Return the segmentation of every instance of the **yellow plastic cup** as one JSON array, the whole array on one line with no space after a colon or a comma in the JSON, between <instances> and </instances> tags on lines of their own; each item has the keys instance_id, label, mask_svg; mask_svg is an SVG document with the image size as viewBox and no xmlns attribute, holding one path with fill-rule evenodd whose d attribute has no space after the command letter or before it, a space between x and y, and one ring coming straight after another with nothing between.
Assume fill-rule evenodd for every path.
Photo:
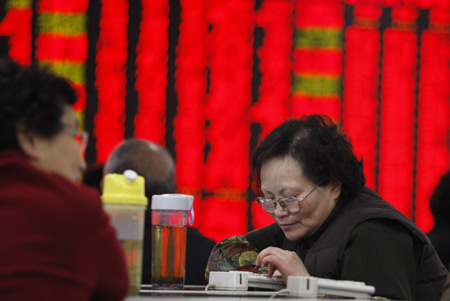
<instances>
[{"instance_id":1,"label":"yellow plastic cup","mask_svg":"<svg viewBox=\"0 0 450 301\"><path fill-rule=\"evenodd\" d=\"M127 264L130 283L130 289L128 295L133 296L139 295L142 271L142 258L145 216L145 210L149 200L145 197L144 178L131 170L127 170L122 174L107 174L104 179L102 199L104 209L111 218L111 222L116 230L124 252Z\"/></svg>"}]
</instances>

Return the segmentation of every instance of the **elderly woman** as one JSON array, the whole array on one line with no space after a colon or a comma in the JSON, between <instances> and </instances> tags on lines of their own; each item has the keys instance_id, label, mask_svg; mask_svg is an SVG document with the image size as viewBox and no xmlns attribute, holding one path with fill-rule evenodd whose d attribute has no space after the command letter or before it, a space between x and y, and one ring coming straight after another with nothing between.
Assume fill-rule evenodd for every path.
<instances>
[{"instance_id":1,"label":"elderly woman","mask_svg":"<svg viewBox=\"0 0 450 301\"><path fill-rule=\"evenodd\" d=\"M288 276L312 276L335 279L361 281L376 288L376 295L396 299L436 299L440 293L447 273L426 236L408 219L373 191L365 186L362 161L358 161L346 136L341 134L330 119L322 116L313 115L285 122L275 129L262 141L253 154L252 165L257 190L263 195L256 200L277 222L253 231L240 238L228 239L218 244L211 254L209 270L221 269L228 251L236 255L239 243L247 255L251 249L257 250L256 265L269 266L269 277L276 271L286 280Z\"/></svg>"},{"instance_id":2,"label":"elderly woman","mask_svg":"<svg viewBox=\"0 0 450 301\"><path fill-rule=\"evenodd\" d=\"M77 117L71 106L76 100L75 92L67 81L33 65L25 68L8 59L1 59L0 64L0 229L1 236L0 261L0 300L122 300L128 291L128 278L124 257L114 230L110 224L107 215L103 212L100 198L97 192L76 184L85 165L81 155L87 135L79 131Z\"/></svg>"}]
</instances>

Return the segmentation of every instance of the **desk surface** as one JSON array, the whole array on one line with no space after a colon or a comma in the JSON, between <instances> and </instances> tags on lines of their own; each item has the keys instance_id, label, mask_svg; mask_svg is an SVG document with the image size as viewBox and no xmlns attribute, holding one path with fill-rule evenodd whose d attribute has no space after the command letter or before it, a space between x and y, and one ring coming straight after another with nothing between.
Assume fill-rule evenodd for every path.
<instances>
[{"instance_id":1,"label":"desk surface","mask_svg":"<svg viewBox=\"0 0 450 301\"><path fill-rule=\"evenodd\" d=\"M261 300L268 300L273 295L277 293L276 291L235 291L211 290L205 291L205 286L192 286L186 285L183 290L154 290L149 286L143 285L140 292L140 296L132 297L128 297L126 301L141 300L177 300L182 298L184 300L196 300L200 299L205 300L219 300L223 301L228 300L232 301L239 300L250 300L254 301ZM286 298L286 296L280 295L280 298L287 300L297 300L299 299Z\"/></svg>"},{"instance_id":2,"label":"desk surface","mask_svg":"<svg viewBox=\"0 0 450 301\"><path fill-rule=\"evenodd\" d=\"M269 300L273 295L277 293L276 291L227 291L211 290L205 291L205 286L195 286L185 285L184 290L153 290L151 285L142 285L141 287L140 296L127 297L126 301L158 300L164 301L173 300L178 300L182 299L187 301L204 300L233 301L247 301L245 300L256 301ZM290 297L286 295L278 294L273 299L291 301L316 301L316 298L310 298ZM321 301L330 300L337 300L335 299L320 298Z\"/></svg>"}]
</instances>

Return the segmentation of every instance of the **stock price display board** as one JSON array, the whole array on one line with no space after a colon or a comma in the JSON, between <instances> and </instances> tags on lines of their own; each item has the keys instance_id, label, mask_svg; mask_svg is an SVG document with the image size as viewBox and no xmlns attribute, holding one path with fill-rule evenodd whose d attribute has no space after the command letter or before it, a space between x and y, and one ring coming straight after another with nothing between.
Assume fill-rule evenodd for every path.
<instances>
[{"instance_id":1,"label":"stock price display board","mask_svg":"<svg viewBox=\"0 0 450 301\"><path fill-rule=\"evenodd\" d=\"M195 195L196 227L208 236L217 240L272 223L271 217L254 205L249 165L250 154L261 138L286 119L312 113L329 115L350 136L358 156L364 157L366 183L426 231L431 228L433 221L428 208L428 199L442 174L449 168L450 88L450 6L447 0L366 0L257 0L137 0L7 0L0 3L0 51L25 64L37 61L70 80L79 93L79 100L74 107L82 124L91 135L85 159L91 164L102 164L117 144L129 137L151 140L167 147L176 159L176 179L179 192Z\"/></svg>"}]
</instances>

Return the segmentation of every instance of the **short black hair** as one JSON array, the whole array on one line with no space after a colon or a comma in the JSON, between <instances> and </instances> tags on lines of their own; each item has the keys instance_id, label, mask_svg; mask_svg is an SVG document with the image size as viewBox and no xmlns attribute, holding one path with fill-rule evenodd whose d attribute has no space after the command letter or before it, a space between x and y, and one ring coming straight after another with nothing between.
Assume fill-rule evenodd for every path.
<instances>
[{"instance_id":1,"label":"short black hair","mask_svg":"<svg viewBox=\"0 0 450 301\"><path fill-rule=\"evenodd\" d=\"M0 59L0 130L2 134L0 136L0 150L11 149L20 149L16 134L17 126L20 124L26 132L33 132L43 137L48 138L53 137L62 129L61 118L64 112L64 106L74 104L77 99L75 91L66 79L53 74L46 68L34 64L24 67L10 58L5 57Z\"/></svg>"},{"instance_id":2,"label":"short black hair","mask_svg":"<svg viewBox=\"0 0 450 301\"><path fill-rule=\"evenodd\" d=\"M292 156L302 167L306 178L316 185L323 186L327 185L331 181L336 180L342 183L340 199L345 200L350 198L363 187L366 181L363 171L363 164L362 159L358 160L352 149L351 143L345 134L340 133L337 126L329 117L321 115L306 115L298 119L293 119L286 121L282 124L274 129L259 145L253 153L252 160L252 174L253 172L255 190L259 193L261 188L260 175L260 171L263 164L266 160L276 157Z\"/></svg>"}]
</instances>

